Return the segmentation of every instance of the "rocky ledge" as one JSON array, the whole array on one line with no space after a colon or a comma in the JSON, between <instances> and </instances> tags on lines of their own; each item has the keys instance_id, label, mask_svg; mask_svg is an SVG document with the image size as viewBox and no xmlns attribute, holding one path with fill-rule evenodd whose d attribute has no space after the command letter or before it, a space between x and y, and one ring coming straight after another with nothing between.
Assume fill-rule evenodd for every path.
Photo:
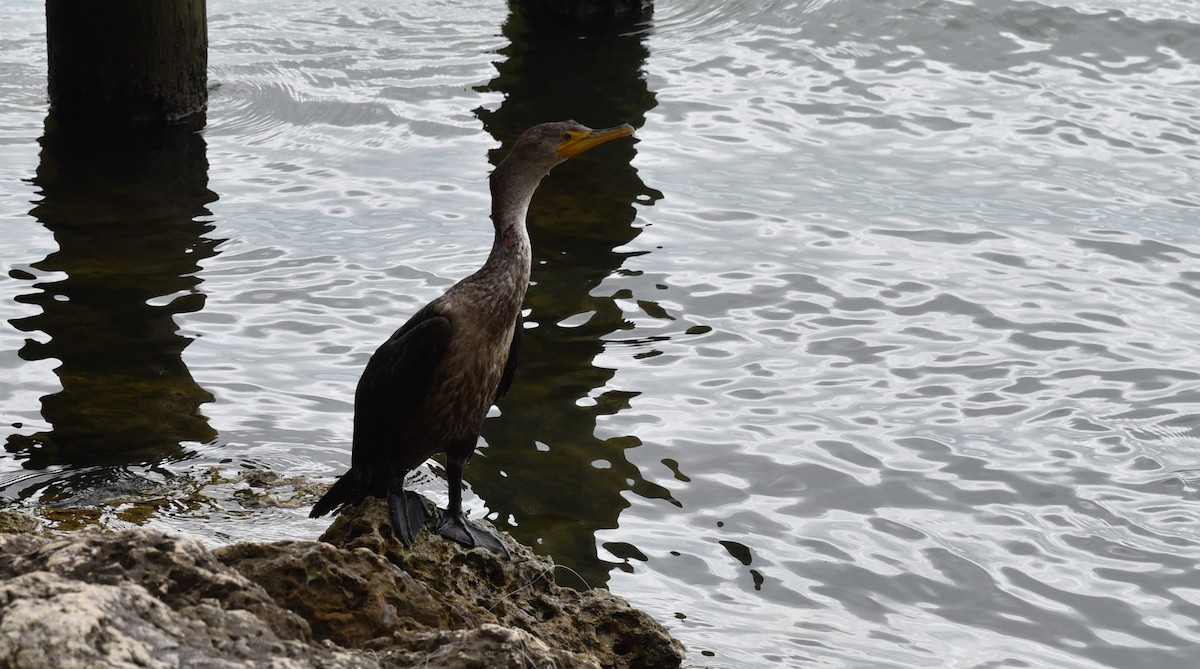
<instances>
[{"instance_id":1,"label":"rocky ledge","mask_svg":"<svg viewBox=\"0 0 1200 669\"><path fill-rule=\"evenodd\" d=\"M210 551L196 541L145 529L109 532L93 529L57 534L39 534L31 521L0 524L0 667L69 669L74 667L321 668L617 668L655 669L681 666L682 648L657 621L602 589L579 592L553 583L554 564L502 534L512 557L506 560L481 549L468 550L425 530L412 549L405 549L393 539L384 502L373 499L337 518L319 541L242 543Z\"/></svg>"}]
</instances>

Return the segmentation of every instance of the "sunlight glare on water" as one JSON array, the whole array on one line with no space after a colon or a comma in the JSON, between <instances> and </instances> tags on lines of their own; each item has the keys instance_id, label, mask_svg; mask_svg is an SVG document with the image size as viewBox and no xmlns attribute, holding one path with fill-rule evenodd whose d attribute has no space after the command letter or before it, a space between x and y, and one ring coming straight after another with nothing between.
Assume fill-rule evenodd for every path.
<instances>
[{"instance_id":1,"label":"sunlight glare on water","mask_svg":"<svg viewBox=\"0 0 1200 669\"><path fill-rule=\"evenodd\" d=\"M86 481L119 492L197 478L211 466L329 480L347 467L354 384L372 350L420 306L479 265L490 243L487 191L490 152L526 125L571 115L594 125L634 122L637 142L605 147L558 169L544 184L531 219L535 265L521 370L469 471L469 508L663 620L689 648L688 667L923 667L1190 668L1200 663L1200 513L1200 186L1200 30L1191 3L956 1L658 2L646 23L622 35L542 36L498 3L356 3L337 5L210 2L210 106L203 140L209 201L195 248L196 283L153 294L149 305L178 305L200 294L200 307L171 311L205 423L159 462L130 462ZM14 232L1 241L0 298L11 307L0 337L6 457L0 459L4 498L33 504L71 473L68 463L34 470L29 434L64 430L42 415L43 399L60 391L54 359L32 359L26 344L52 335L19 329L68 270L55 269L64 239L39 224L39 139L45 114L41 5L24 2L1 29L0 214ZM174 500L143 521L223 544L236 539L315 538L328 521L305 519L306 508L244 508L223 488L211 504ZM444 483L425 471L416 487L444 503Z\"/></svg>"}]
</instances>

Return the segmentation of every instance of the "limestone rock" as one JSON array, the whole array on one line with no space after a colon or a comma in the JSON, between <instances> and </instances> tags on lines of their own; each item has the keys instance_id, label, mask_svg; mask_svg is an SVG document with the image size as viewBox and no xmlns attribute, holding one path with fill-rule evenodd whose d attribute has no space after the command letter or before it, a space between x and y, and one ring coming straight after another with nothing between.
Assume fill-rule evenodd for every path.
<instances>
[{"instance_id":1,"label":"limestone rock","mask_svg":"<svg viewBox=\"0 0 1200 669\"><path fill-rule=\"evenodd\" d=\"M104 585L88 583L45 571L34 571L0 582L0 666L28 669L76 669L136 667L168 669L183 667L223 669L262 666L285 669L319 666L342 669L375 668L376 664L345 651L318 648L297 641L279 640L261 620L243 610L226 611L215 603L203 603L188 613L174 610L137 584Z\"/></svg>"},{"instance_id":2,"label":"limestone rock","mask_svg":"<svg viewBox=\"0 0 1200 669\"><path fill-rule=\"evenodd\" d=\"M599 665L585 657L560 650L550 649L542 642L525 631L491 624L485 624L476 629L440 632L432 635L419 635L406 644L411 650L396 648L383 653L384 663L393 666L415 667L434 669L527 669L531 667L550 667L556 669L599 669Z\"/></svg>"},{"instance_id":3,"label":"limestone rock","mask_svg":"<svg viewBox=\"0 0 1200 669\"><path fill-rule=\"evenodd\" d=\"M48 571L74 580L100 585L138 584L163 603L175 609L184 609L217 600L226 609L243 610L259 618L279 638L307 641L311 638L310 625L299 616L278 606L266 591L234 570L228 569L200 544L193 540L144 529L127 530L110 534L90 529L47 538L31 535L0 534L0 579L34 571Z\"/></svg>"},{"instance_id":4,"label":"limestone rock","mask_svg":"<svg viewBox=\"0 0 1200 669\"><path fill-rule=\"evenodd\" d=\"M428 590L495 624L526 630L552 647L593 656L601 666L619 669L667 669L682 666L683 649L664 627L647 614L630 606L625 600L599 588L581 592L555 584L553 576L555 567L551 560L534 554L530 549L500 534L512 557L507 559L480 548L469 550L430 531L428 527L419 533L413 548L407 550L393 537L386 502L371 497L358 507L342 512L320 539L343 549L365 549L386 559L426 585Z\"/></svg>"},{"instance_id":5,"label":"limestone rock","mask_svg":"<svg viewBox=\"0 0 1200 669\"><path fill-rule=\"evenodd\" d=\"M505 559L481 549L468 550L425 529L409 551L393 538L385 502L370 500L336 519L321 542L295 541L238 544L210 552L196 541L142 528L108 533L95 528L65 533L0 533L0 666L27 669L92 667L326 669L446 669L552 667L559 669L655 669L681 666L682 650L661 625L604 590L578 592L553 584L553 563L504 537L513 559Z\"/></svg>"},{"instance_id":6,"label":"limestone rock","mask_svg":"<svg viewBox=\"0 0 1200 669\"><path fill-rule=\"evenodd\" d=\"M38 531L40 525L37 519L29 515L19 511L10 509L0 509L0 533L33 533Z\"/></svg>"},{"instance_id":7,"label":"limestone rock","mask_svg":"<svg viewBox=\"0 0 1200 669\"><path fill-rule=\"evenodd\" d=\"M218 549L214 555L264 587L280 605L299 614L308 621L316 638L328 639L344 647L361 647L380 637L390 638L396 633L434 632L440 629L459 629L478 626L486 617L456 601L446 599L379 555L365 549L341 550L327 543L286 541L269 544L246 543Z\"/></svg>"}]
</instances>

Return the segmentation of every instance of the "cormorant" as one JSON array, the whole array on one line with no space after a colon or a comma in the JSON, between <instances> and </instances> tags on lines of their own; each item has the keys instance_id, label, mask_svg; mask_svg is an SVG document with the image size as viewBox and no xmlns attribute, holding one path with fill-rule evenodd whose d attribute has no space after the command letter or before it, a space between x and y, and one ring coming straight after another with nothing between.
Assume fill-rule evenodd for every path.
<instances>
[{"instance_id":1,"label":"cormorant","mask_svg":"<svg viewBox=\"0 0 1200 669\"><path fill-rule=\"evenodd\" d=\"M484 266L421 309L373 353L359 381L355 396L351 467L313 507L311 518L360 503L366 496L387 497L395 535L409 548L429 515L423 496L402 488L404 475L438 452L445 452L449 491L449 506L438 514L437 533L468 546L480 546L508 555L498 537L466 519L461 507L463 472L475 448L480 429L489 407L507 392L514 375L522 327L520 311L531 272L531 249L525 222L528 205L539 184L555 165L602 143L634 133L628 124L596 131L573 121L540 124L525 131L490 177L495 240Z\"/></svg>"}]
</instances>

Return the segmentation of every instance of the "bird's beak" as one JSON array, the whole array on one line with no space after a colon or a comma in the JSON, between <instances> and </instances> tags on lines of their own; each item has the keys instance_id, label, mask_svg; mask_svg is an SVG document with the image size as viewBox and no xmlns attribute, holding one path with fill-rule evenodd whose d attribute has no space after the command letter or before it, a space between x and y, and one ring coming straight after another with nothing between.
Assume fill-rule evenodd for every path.
<instances>
[{"instance_id":1,"label":"bird's beak","mask_svg":"<svg viewBox=\"0 0 1200 669\"><path fill-rule=\"evenodd\" d=\"M618 126L610 128L585 132L573 132L557 147L556 151L562 158L570 158L598 145L614 139L633 135L634 129L630 124L623 124Z\"/></svg>"}]
</instances>

